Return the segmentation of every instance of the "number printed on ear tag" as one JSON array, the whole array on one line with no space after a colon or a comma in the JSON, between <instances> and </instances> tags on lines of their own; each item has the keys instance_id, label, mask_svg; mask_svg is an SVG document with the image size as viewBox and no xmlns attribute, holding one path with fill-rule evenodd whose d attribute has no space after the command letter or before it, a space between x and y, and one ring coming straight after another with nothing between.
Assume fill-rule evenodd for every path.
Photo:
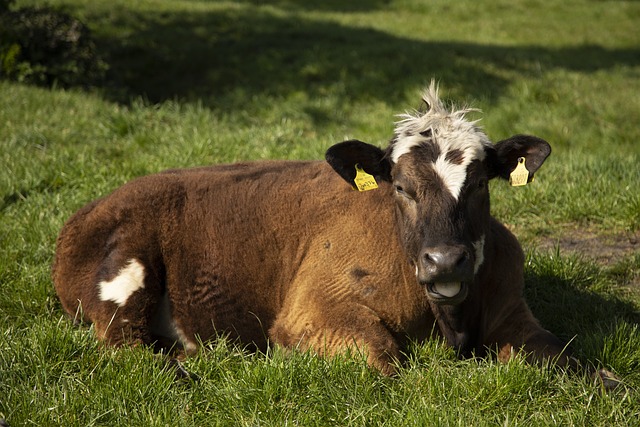
<instances>
[{"instance_id":1,"label":"number printed on ear tag","mask_svg":"<svg viewBox=\"0 0 640 427\"><path fill-rule=\"evenodd\" d=\"M366 172L361 168L360 169L359 163L355 165L356 172L356 176L354 182L358 191L362 192L370 190L377 189L378 185L374 177Z\"/></svg>"},{"instance_id":2,"label":"number printed on ear tag","mask_svg":"<svg viewBox=\"0 0 640 427\"><path fill-rule=\"evenodd\" d=\"M520 157L518 160L518 163L515 169L511 172L509 180L511 186L523 186L527 184L529 179L529 172L526 167L525 163L526 161L524 157Z\"/></svg>"}]
</instances>

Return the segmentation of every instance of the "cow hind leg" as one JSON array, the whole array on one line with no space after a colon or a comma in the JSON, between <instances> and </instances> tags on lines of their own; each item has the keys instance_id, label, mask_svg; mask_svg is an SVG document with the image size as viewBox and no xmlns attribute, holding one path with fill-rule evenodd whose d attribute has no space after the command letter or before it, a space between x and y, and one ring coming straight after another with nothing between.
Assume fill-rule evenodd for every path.
<instances>
[{"instance_id":1,"label":"cow hind leg","mask_svg":"<svg viewBox=\"0 0 640 427\"><path fill-rule=\"evenodd\" d=\"M151 320L158 309L158 305L162 296L163 283L156 270L146 263L134 257L119 263L120 267L112 277L98 282L95 290L97 295L96 306L90 308L85 304L84 310L90 310L89 315L94 324L97 335L103 341L111 345L118 346L125 344L135 345L140 344L148 345L153 344L153 336L151 330Z\"/></svg>"}]
</instances>

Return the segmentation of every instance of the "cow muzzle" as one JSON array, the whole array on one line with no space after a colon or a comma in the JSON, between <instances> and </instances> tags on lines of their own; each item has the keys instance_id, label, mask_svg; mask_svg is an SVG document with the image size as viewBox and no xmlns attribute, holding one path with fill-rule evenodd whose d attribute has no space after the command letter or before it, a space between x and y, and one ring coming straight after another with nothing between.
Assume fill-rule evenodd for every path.
<instances>
[{"instance_id":1,"label":"cow muzzle","mask_svg":"<svg viewBox=\"0 0 640 427\"><path fill-rule=\"evenodd\" d=\"M435 303L439 304L454 305L458 304L466 299L469 289L469 285L473 282L474 270L473 252L462 245L448 245L446 246L427 247L422 249L417 265L417 277L420 284L425 287L428 298Z\"/></svg>"}]
</instances>

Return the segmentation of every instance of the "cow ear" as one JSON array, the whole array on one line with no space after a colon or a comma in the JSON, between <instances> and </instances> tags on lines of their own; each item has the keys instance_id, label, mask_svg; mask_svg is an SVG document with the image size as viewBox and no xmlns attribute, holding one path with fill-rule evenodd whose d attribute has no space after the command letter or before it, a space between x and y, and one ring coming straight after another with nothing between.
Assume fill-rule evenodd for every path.
<instances>
[{"instance_id":1,"label":"cow ear","mask_svg":"<svg viewBox=\"0 0 640 427\"><path fill-rule=\"evenodd\" d=\"M487 160L489 168L489 177L492 178L498 176L504 179L509 179L509 177L516 167L520 158L524 158L526 167L529 172L529 182L533 177L534 173L539 169L551 152L551 146L544 140L535 136L525 135L516 135L497 143L487 151Z\"/></svg>"},{"instance_id":2,"label":"cow ear","mask_svg":"<svg viewBox=\"0 0 640 427\"><path fill-rule=\"evenodd\" d=\"M391 182L391 165L383 150L373 145L357 140L350 140L333 145L329 148L325 155L326 160L335 171L346 181L353 186L356 175L356 164L366 172L372 175L378 180Z\"/></svg>"}]
</instances>

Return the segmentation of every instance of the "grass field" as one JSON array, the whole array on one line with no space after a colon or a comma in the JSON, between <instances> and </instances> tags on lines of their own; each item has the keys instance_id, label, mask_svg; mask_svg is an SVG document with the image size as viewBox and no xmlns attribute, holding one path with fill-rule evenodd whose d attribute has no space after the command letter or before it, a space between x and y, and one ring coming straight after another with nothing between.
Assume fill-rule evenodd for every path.
<instances>
[{"instance_id":1,"label":"grass field","mask_svg":"<svg viewBox=\"0 0 640 427\"><path fill-rule=\"evenodd\" d=\"M96 88L44 89L0 80L0 416L14 426L89 426L122 424L136 426L432 425L619 426L640 425L640 86L640 1L579 1L547 2L540 0L484 1L462 0L281 1L51 0L89 25L110 68L106 83ZM135 177L169 168L267 158L320 159L331 144L353 137L383 146L392 134L394 115L419 106L420 91L433 77L441 83L441 93L452 102L482 109L476 115L490 137L496 141L516 133L530 133L547 139L555 151L529 187L512 189L502 182L492 182L492 211L519 236L527 253L527 301L544 326L569 341L582 362L608 368L621 378L625 386L607 394L581 376L528 366L518 359L504 366L491 360L459 361L440 341L415 346L397 378L387 379L368 369L359 354L326 360L307 354L284 354L277 348L267 354L250 354L226 341L206 344L207 350L185 361L186 368L201 380L177 383L159 358L144 348L114 350L98 346L90 329L76 328L64 317L49 276L56 236L64 221L81 206Z\"/></svg>"}]
</instances>

